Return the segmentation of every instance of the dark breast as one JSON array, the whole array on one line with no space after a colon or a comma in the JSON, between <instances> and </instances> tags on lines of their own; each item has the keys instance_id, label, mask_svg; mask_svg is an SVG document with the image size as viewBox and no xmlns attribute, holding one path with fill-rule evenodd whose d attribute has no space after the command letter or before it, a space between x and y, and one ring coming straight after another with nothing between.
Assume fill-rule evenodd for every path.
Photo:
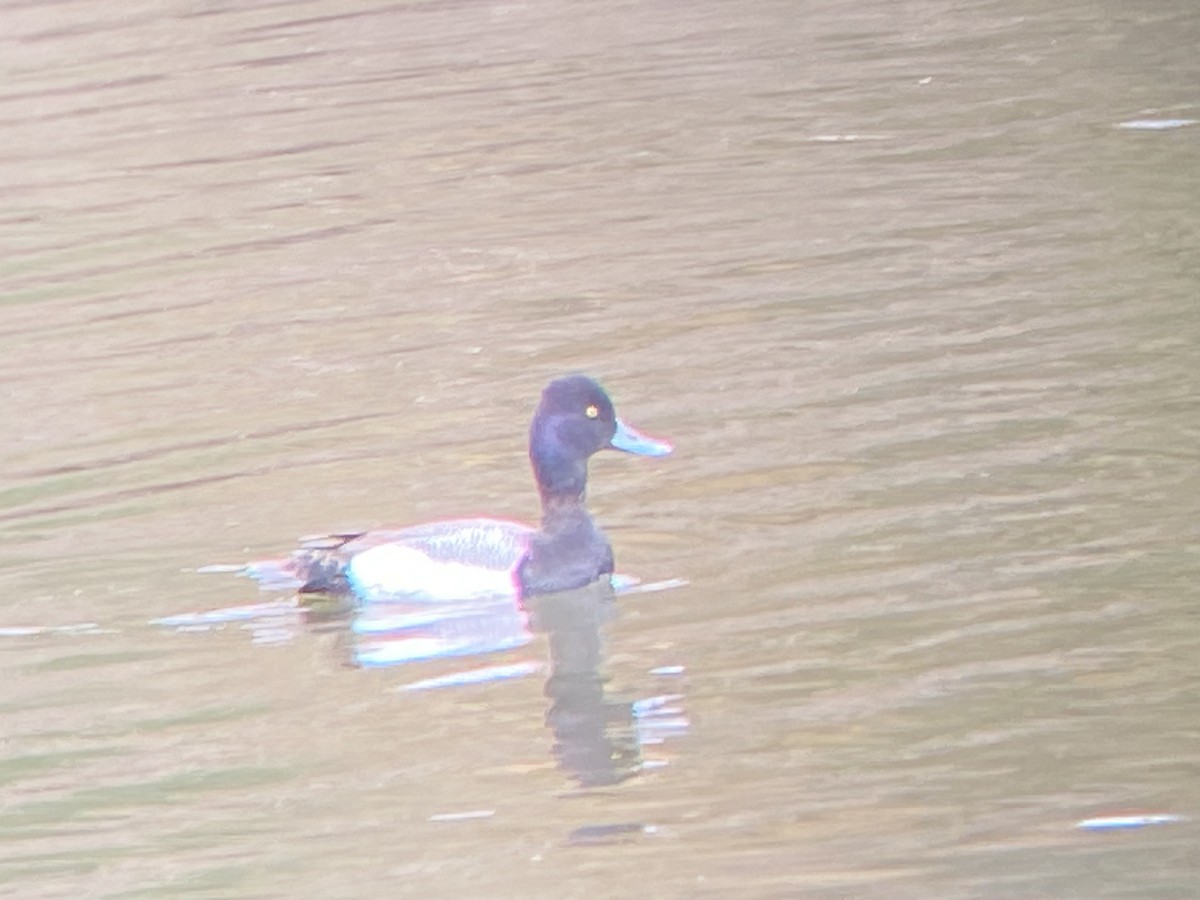
<instances>
[{"instance_id":1,"label":"dark breast","mask_svg":"<svg viewBox=\"0 0 1200 900\"><path fill-rule=\"evenodd\" d=\"M614 561L610 544L588 515L581 510L579 514L542 523L544 527L530 537L527 552L518 569L518 576L524 597L575 589L592 583L614 571Z\"/></svg>"}]
</instances>

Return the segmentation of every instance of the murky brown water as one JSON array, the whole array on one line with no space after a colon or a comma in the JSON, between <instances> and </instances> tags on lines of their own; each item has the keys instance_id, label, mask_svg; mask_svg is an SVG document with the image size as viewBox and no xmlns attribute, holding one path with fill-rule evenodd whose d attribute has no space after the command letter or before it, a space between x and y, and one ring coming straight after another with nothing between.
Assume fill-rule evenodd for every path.
<instances>
[{"instance_id":1,"label":"murky brown water","mask_svg":"<svg viewBox=\"0 0 1200 900\"><path fill-rule=\"evenodd\" d=\"M5 411L0 461L0 626L96 626L0 637L0 895L25 897L230 896L1195 897L1200 876L1195 822L1109 834L1077 830L1077 820L1126 810L1200 816L1198 548L1200 126L1121 128L1120 122L1200 118L1200 18L1193 3L779 2L669 4L524 2L76 3L11 3L0 9L0 383ZM577 368L603 377L627 419L678 444L672 460L596 459L590 500L626 571L689 586L623 598L599 645L608 709L673 692L690 728L635 751L653 765L614 786L581 789L563 766L539 676L410 694L396 688L447 667L349 668L333 628L261 646L236 622L216 631L172 631L151 619L261 600L251 584L187 570L285 549L296 534L463 514L536 515L523 445L529 413L546 378ZM512 659L550 658L544 634Z\"/></svg>"}]
</instances>

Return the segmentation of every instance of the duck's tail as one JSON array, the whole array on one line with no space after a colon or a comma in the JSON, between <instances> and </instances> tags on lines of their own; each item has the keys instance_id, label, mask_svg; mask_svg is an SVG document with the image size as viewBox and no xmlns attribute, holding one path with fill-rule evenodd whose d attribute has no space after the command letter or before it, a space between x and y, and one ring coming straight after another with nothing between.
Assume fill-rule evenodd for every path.
<instances>
[{"instance_id":1,"label":"duck's tail","mask_svg":"<svg viewBox=\"0 0 1200 900\"><path fill-rule=\"evenodd\" d=\"M299 593L316 593L339 594L349 593L350 587L345 574L345 560L327 547L303 547L286 557L251 561L245 564L227 565L221 564L204 566L196 570L200 573L224 573L253 578L263 591L291 591Z\"/></svg>"}]
</instances>

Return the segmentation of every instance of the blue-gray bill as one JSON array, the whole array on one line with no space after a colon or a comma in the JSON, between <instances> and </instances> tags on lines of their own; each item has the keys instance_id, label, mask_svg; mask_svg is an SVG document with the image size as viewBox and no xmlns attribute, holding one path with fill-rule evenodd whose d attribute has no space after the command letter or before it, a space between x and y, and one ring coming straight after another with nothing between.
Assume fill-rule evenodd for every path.
<instances>
[{"instance_id":1,"label":"blue-gray bill","mask_svg":"<svg viewBox=\"0 0 1200 900\"><path fill-rule=\"evenodd\" d=\"M612 448L633 454L651 457L660 457L668 455L672 452L673 448L669 442L663 441L644 435L621 420L616 419L616 430L610 442Z\"/></svg>"}]
</instances>

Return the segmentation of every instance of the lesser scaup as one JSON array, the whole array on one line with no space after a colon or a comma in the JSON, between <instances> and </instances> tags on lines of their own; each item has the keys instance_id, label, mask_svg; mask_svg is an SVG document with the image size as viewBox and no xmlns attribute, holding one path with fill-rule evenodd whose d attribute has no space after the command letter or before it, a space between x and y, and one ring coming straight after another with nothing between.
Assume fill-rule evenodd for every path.
<instances>
[{"instance_id":1,"label":"lesser scaup","mask_svg":"<svg viewBox=\"0 0 1200 900\"><path fill-rule=\"evenodd\" d=\"M539 528L516 522L486 518L441 521L401 529L327 535L308 539L289 558L251 563L240 571L257 579L264 588L356 595L362 601L420 601L508 595L520 597L569 590L587 585L613 572L613 550L584 507L588 459L606 447L644 456L664 456L672 452L671 444L642 435L616 417L611 400L597 382L581 374L555 379L544 390L530 427L529 454L541 498L542 516Z\"/></svg>"}]
</instances>

